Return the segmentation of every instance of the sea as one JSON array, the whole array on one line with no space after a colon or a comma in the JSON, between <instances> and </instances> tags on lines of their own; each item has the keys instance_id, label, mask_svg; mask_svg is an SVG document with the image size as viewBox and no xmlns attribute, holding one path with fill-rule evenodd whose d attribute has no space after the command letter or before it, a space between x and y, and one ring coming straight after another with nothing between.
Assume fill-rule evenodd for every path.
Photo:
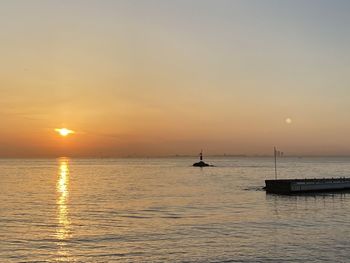
<instances>
[{"instance_id":1,"label":"sea","mask_svg":"<svg viewBox=\"0 0 350 263\"><path fill-rule=\"evenodd\" d=\"M0 262L213 262L350 262L350 194L345 192L286 196L268 194L263 190L264 179L274 179L274 160L270 157L206 157L205 161L216 166L201 168L190 166L197 160L193 157L156 158L84 159L63 157L55 159L0 159ZM305 157L301 158L283 157L277 161L277 178L314 178L350 176L350 158L326 157Z\"/></svg>"}]
</instances>

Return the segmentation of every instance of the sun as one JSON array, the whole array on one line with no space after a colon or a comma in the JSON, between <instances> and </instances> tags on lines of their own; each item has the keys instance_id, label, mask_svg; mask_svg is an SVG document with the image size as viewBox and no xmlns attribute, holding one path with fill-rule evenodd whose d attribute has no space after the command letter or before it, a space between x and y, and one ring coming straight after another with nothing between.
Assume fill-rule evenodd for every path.
<instances>
[{"instance_id":1,"label":"sun","mask_svg":"<svg viewBox=\"0 0 350 263\"><path fill-rule=\"evenodd\" d=\"M291 124L292 123L292 119L288 117L288 118L285 119L285 123L287 124Z\"/></svg>"},{"instance_id":2,"label":"sun","mask_svg":"<svg viewBox=\"0 0 350 263\"><path fill-rule=\"evenodd\" d=\"M56 128L55 131L59 133L61 136L65 137L71 134L72 134L76 133L72 130L70 130L66 128Z\"/></svg>"}]
</instances>

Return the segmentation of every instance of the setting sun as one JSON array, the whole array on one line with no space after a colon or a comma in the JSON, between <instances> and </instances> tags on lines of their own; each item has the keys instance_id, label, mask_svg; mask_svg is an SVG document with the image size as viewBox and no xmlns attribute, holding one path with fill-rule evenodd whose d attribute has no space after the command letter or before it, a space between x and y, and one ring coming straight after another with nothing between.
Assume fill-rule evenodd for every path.
<instances>
[{"instance_id":1,"label":"setting sun","mask_svg":"<svg viewBox=\"0 0 350 263\"><path fill-rule=\"evenodd\" d=\"M60 134L60 135L64 137L70 134L74 134L75 132L72 130L70 130L66 128L57 128L54 130Z\"/></svg>"}]
</instances>

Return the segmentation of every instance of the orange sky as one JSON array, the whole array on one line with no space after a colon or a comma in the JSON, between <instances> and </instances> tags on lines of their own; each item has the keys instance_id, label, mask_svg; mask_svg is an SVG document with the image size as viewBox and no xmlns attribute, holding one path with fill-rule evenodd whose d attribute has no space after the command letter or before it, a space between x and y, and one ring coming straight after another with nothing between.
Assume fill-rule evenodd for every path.
<instances>
[{"instance_id":1,"label":"orange sky","mask_svg":"<svg viewBox=\"0 0 350 263\"><path fill-rule=\"evenodd\" d=\"M275 144L288 154L337 155L350 155L348 112L350 108L349 35L349 4L341 1L321 2L316 6L294 1L159 1L0 1L0 29L2 33L0 49L0 114L1 118L0 141L0 157L102 156L156 156L180 154L197 154L202 147L208 154L270 154ZM59 127L67 127L77 133L63 138L53 130ZM285 123L288 117L292 123Z\"/></svg>"}]
</instances>

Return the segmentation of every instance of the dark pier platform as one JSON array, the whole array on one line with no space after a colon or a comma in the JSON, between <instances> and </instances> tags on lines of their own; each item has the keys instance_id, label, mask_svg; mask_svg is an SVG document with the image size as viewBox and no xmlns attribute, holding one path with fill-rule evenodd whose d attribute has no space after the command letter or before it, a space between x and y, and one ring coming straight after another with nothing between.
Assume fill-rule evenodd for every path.
<instances>
[{"instance_id":1,"label":"dark pier platform","mask_svg":"<svg viewBox=\"0 0 350 263\"><path fill-rule=\"evenodd\" d=\"M324 192L328 191L330 192L342 190L350 190L350 178L324 178L322 179L283 179L269 180L265 180L266 188L266 193L287 194L293 194L315 192Z\"/></svg>"}]
</instances>

